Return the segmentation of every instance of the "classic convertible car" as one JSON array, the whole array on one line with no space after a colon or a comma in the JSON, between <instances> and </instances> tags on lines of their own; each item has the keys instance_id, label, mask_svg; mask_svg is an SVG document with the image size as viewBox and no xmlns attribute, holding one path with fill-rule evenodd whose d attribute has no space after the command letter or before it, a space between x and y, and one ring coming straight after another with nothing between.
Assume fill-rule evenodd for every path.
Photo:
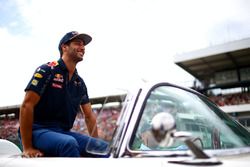
<instances>
[{"instance_id":1,"label":"classic convertible car","mask_svg":"<svg viewBox=\"0 0 250 167\"><path fill-rule=\"evenodd\" d=\"M141 166L156 166L192 166L249 166L250 162L250 132L240 124L218 108L218 107L205 96L191 89L185 88L165 82L158 82L156 83L148 83L140 87L134 91L128 93L123 103L123 107L120 116L116 123L116 127L108 148L104 150L91 150L87 148L87 151L96 154L109 155L109 158L101 158L97 160L94 158L48 158L44 157L40 158L22 158L20 151L13 149L12 153L6 150L6 155L1 147L0 162L1 167L18 167L30 165L33 166L64 166L81 165L108 166L126 165Z\"/></svg>"}]
</instances>

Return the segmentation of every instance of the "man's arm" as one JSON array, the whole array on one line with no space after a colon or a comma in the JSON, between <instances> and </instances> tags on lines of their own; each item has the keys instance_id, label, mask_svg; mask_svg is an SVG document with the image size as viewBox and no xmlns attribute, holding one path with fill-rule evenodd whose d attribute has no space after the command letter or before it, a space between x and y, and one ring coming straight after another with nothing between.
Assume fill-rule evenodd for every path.
<instances>
[{"instance_id":1,"label":"man's arm","mask_svg":"<svg viewBox=\"0 0 250 167\"><path fill-rule=\"evenodd\" d=\"M98 137L98 132L97 125L96 116L92 111L91 105L92 104L89 103L81 105L81 109L85 116L85 120L88 130L89 134L93 137L99 138Z\"/></svg>"},{"instance_id":2,"label":"man's arm","mask_svg":"<svg viewBox=\"0 0 250 167\"><path fill-rule=\"evenodd\" d=\"M22 142L23 148L23 155L26 157L32 157L43 156L42 152L41 152L38 150L33 148L32 141L32 133L33 115L33 111L35 106L38 102L40 100L40 96L36 93L32 91L27 91L25 95L24 100L20 108L20 116L19 120L20 124L20 129Z\"/></svg>"}]
</instances>

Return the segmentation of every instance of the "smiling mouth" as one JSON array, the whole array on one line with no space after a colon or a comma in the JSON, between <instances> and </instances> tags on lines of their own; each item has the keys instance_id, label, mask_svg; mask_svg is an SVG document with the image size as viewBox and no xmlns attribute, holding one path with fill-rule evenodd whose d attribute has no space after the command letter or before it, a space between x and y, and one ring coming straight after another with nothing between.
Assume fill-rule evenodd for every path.
<instances>
[{"instance_id":1,"label":"smiling mouth","mask_svg":"<svg viewBox=\"0 0 250 167\"><path fill-rule=\"evenodd\" d=\"M78 52L79 55L83 56L84 54L84 52Z\"/></svg>"}]
</instances>

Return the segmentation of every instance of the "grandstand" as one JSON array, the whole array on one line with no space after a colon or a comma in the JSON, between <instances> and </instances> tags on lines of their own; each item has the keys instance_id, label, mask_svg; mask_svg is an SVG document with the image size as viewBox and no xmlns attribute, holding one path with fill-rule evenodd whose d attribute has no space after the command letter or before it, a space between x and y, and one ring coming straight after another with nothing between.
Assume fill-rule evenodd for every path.
<instances>
[{"instance_id":1,"label":"grandstand","mask_svg":"<svg viewBox=\"0 0 250 167\"><path fill-rule=\"evenodd\" d=\"M175 64L176 64L195 77L195 80L192 88L206 95L219 106L222 110L230 115L245 126L250 128L250 38L249 38L239 40L217 45L202 49L178 55L175 56Z\"/></svg>"}]
</instances>

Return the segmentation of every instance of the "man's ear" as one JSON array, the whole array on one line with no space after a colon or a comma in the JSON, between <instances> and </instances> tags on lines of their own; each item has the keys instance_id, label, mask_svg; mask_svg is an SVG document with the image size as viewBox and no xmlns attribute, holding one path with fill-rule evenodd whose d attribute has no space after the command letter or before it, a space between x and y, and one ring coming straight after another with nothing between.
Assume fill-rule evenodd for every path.
<instances>
[{"instance_id":1,"label":"man's ear","mask_svg":"<svg viewBox=\"0 0 250 167\"><path fill-rule=\"evenodd\" d=\"M61 46L62 52L67 46L67 44L62 44Z\"/></svg>"},{"instance_id":2,"label":"man's ear","mask_svg":"<svg viewBox=\"0 0 250 167\"><path fill-rule=\"evenodd\" d=\"M62 50L64 47L65 49L67 45L66 44L62 44L61 46Z\"/></svg>"}]
</instances>

